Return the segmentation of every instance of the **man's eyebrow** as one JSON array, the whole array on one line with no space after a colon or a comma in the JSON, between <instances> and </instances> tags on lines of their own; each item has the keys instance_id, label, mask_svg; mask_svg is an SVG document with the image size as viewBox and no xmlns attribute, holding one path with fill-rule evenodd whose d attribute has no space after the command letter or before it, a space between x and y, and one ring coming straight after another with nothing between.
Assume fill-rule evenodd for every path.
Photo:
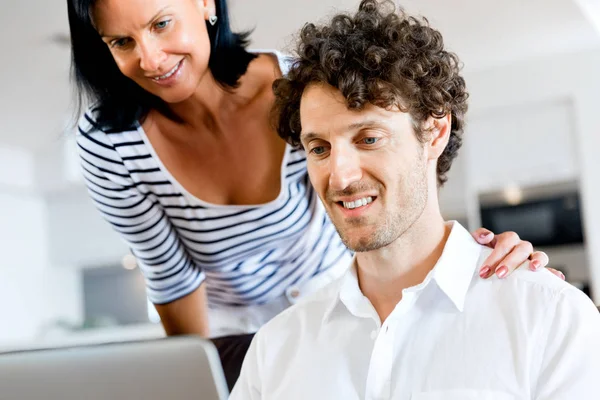
<instances>
[{"instance_id":1,"label":"man's eyebrow","mask_svg":"<svg viewBox=\"0 0 600 400\"><path fill-rule=\"evenodd\" d=\"M166 10L169 6L166 6L162 8L150 19L149 19L147 23L142 26L146 27L150 25L154 20L158 18L158 16ZM121 38L123 36L117 35L110 35L98 30L98 32L102 38L111 39L117 38Z\"/></svg>"},{"instance_id":2,"label":"man's eyebrow","mask_svg":"<svg viewBox=\"0 0 600 400\"><path fill-rule=\"evenodd\" d=\"M376 127L380 127L384 125L380 120L374 119L370 119L368 120L362 121L350 124L344 129L347 131L357 131L362 129ZM308 141L315 139L322 137L318 133L312 132L306 132L308 133L301 132L300 137L301 140Z\"/></svg>"},{"instance_id":3,"label":"man's eyebrow","mask_svg":"<svg viewBox=\"0 0 600 400\"><path fill-rule=\"evenodd\" d=\"M301 132L300 137L301 141L309 141L320 137L320 135L314 132L306 132L308 133Z\"/></svg>"},{"instance_id":4,"label":"man's eyebrow","mask_svg":"<svg viewBox=\"0 0 600 400\"><path fill-rule=\"evenodd\" d=\"M354 131L366 128L379 127L383 125L381 121L375 119L371 119L369 120L362 121L355 123L351 124L347 126L347 130L351 130Z\"/></svg>"}]
</instances>

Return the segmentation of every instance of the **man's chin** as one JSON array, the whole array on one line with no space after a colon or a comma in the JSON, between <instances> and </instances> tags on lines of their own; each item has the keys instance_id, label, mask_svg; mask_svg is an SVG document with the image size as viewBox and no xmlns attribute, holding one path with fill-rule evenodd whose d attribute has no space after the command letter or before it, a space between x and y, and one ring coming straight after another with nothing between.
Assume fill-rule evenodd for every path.
<instances>
[{"instance_id":1,"label":"man's chin","mask_svg":"<svg viewBox=\"0 0 600 400\"><path fill-rule=\"evenodd\" d=\"M388 244L378 240L378 236L372 233L372 234L356 236L357 235L346 235L342 234L341 237L343 242L351 251L356 252L366 252L376 250L380 248L384 247Z\"/></svg>"}]
</instances>

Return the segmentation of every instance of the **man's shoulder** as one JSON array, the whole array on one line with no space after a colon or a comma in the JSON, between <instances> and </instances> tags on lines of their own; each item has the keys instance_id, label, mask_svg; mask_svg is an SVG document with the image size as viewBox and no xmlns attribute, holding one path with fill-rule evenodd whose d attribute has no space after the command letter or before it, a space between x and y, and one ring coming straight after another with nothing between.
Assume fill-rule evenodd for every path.
<instances>
[{"instance_id":1,"label":"man's shoulder","mask_svg":"<svg viewBox=\"0 0 600 400\"><path fill-rule=\"evenodd\" d=\"M522 264L508 277L500 279L495 276L483 281L478 275L473 278L478 284L484 286L491 285L493 288L485 287L481 288L505 302L513 302L520 308L536 308L535 305L546 309L560 302L562 307L579 308L583 306L585 312L597 313L596 307L588 296L579 289L568 282L559 278L546 269L535 271L530 270L528 260ZM487 257L485 250L481 257Z\"/></svg>"},{"instance_id":2,"label":"man's shoulder","mask_svg":"<svg viewBox=\"0 0 600 400\"><path fill-rule=\"evenodd\" d=\"M539 271L533 271L529 269L529 260L524 262L507 277L500 279L494 276L483 281L476 273L473 278L479 282L488 282L505 287L516 286L531 286L531 290L543 292L549 295L556 295L562 291L573 286L568 283L560 279L547 270L543 269ZM479 259L478 265L482 265L484 260L491 254L492 250L485 246L479 245L482 249Z\"/></svg>"},{"instance_id":3,"label":"man's shoulder","mask_svg":"<svg viewBox=\"0 0 600 400\"><path fill-rule=\"evenodd\" d=\"M573 292L585 296L585 294L571 284L559 278L546 269L535 271L530 270L529 266L529 262L525 262L508 277L503 279L498 279L498 284L505 286L512 286L519 290L526 290L531 293L553 298Z\"/></svg>"}]
</instances>

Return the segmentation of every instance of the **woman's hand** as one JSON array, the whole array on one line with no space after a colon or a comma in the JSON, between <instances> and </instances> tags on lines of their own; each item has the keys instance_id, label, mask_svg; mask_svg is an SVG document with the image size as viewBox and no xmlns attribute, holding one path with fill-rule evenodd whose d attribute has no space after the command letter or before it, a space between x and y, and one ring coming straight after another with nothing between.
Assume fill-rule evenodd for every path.
<instances>
[{"instance_id":1,"label":"woman's hand","mask_svg":"<svg viewBox=\"0 0 600 400\"><path fill-rule=\"evenodd\" d=\"M533 247L530 242L521 240L519 236L514 232L510 231L496 235L492 232L484 228L479 228L472 234L476 241L481 244L493 248L493 250L489 257L484 261L479 273L482 278L488 278L495 274L500 278L506 277L528 260L530 259L529 268L534 271L538 270L544 267L548 264L549 260L548 256L543 252L539 251L533 251ZM565 276L561 272L551 268L547 269L560 278L564 280Z\"/></svg>"}]
</instances>

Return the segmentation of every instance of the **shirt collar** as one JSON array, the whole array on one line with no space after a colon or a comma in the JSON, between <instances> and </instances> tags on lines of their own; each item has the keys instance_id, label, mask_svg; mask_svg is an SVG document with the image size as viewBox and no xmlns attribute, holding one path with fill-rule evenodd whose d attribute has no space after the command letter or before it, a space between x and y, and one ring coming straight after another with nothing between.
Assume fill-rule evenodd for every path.
<instances>
[{"instance_id":1,"label":"shirt collar","mask_svg":"<svg viewBox=\"0 0 600 400\"><path fill-rule=\"evenodd\" d=\"M450 221L446 224L452 227L441 256L423 283L407 290L422 290L432 282L436 284L461 313L463 310L466 296L479 262L482 247L474 240L469 232L459 223L455 221ZM339 307L344 307L354 315L360 317L368 317L372 315L372 305L359 289L356 267L356 260L354 256L350 267L342 278L335 299L326 309L324 315L324 322L328 321Z\"/></svg>"},{"instance_id":2,"label":"shirt collar","mask_svg":"<svg viewBox=\"0 0 600 400\"><path fill-rule=\"evenodd\" d=\"M365 297L360 289L358 281L357 272L356 255L352 259L350 267L342 277L336 293L335 297L331 303L326 309L322 320L326 322L335 315L335 311L339 309L344 308L355 316L362 317L370 317L375 310L369 300Z\"/></svg>"},{"instance_id":3,"label":"shirt collar","mask_svg":"<svg viewBox=\"0 0 600 400\"><path fill-rule=\"evenodd\" d=\"M459 311L463 311L466 295L470 286L480 258L482 246L477 243L466 229L459 223L455 221L451 221L447 223L452 225L451 231L441 256L433 269L433 278L439 287L453 303Z\"/></svg>"}]
</instances>

